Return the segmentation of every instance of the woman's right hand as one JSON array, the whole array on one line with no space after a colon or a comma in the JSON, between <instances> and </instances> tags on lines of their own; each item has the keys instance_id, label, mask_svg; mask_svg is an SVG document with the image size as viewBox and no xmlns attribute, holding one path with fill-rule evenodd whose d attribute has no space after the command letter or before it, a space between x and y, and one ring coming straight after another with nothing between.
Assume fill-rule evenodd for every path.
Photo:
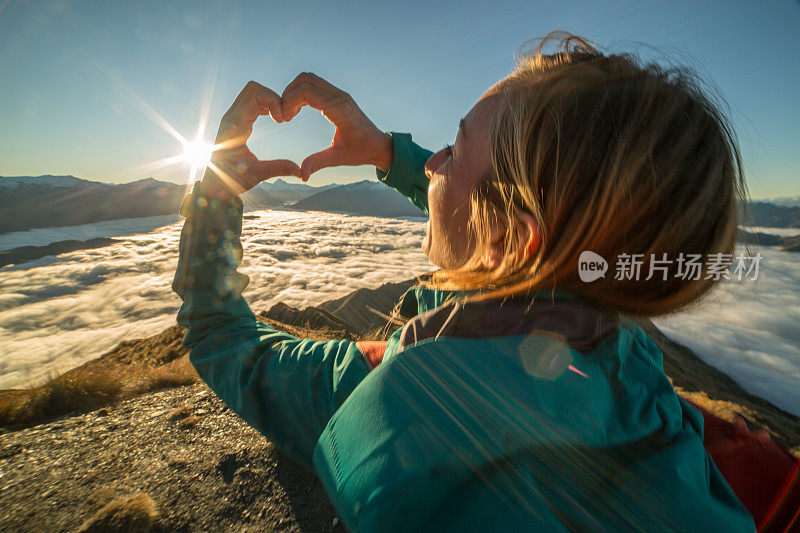
<instances>
[{"instance_id":1,"label":"woman's right hand","mask_svg":"<svg viewBox=\"0 0 800 533\"><path fill-rule=\"evenodd\" d=\"M305 104L319 110L336 127L331 147L313 154L305 158L301 165L301 178L305 181L315 172L324 168L336 166L369 164L387 172L392 164L393 146L391 136L378 129L361 110L349 94L339 89L320 77L310 73L300 73L285 89L281 97L282 103L282 115L280 121L287 122L296 116Z\"/></svg>"}]
</instances>

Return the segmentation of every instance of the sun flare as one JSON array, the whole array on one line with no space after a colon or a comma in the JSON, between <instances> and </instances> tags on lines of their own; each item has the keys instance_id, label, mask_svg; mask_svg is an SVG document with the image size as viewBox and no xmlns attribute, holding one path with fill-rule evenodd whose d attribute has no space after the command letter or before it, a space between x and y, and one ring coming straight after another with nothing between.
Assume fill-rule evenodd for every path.
<instances>
[{"instance_id":1,"label":"sun flare","mask_svg":"<svg viewBox=\"0 0 800 533\"><path fill-rule=\"evenodd\" d=\"M199 140L192 142L188 142L184 144L184 151L182 156L184 160L190 164L192 168L201 169L199 168L204 168L209 164L211 156L215 148L212 144Z\"/></svg>"}]
</instances>

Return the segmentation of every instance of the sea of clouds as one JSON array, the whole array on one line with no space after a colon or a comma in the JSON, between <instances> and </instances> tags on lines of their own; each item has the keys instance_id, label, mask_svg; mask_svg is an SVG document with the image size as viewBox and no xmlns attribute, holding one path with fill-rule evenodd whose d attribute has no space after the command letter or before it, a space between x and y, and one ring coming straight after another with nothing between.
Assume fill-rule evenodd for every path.
<instances>
[{"instance_id":1,"label":"sea of clouds","mask_svg":"<svg viewBox=\"0 0 800 533\"><path fill-rule=\"evenodd\" d=\"M0 269L0 388L18 387L40 381L53 372L62 372L104 353L123 340L151 336L174 324L180 300L170 287L176 266L181 223L177 216L105 222L76 227L29 231L0 236L0 250L26 244L41 245L60 240L112 236L123 241L112 246L49 257ZM280 301L301 308L345 295L361 287L376 288L387 282L397 282L434 269L420 249L426 226L423 218L375 218L315 212L264 210L246 212L242 238L245 257L239 270L250 276L250 283L244 294L256 313ZM125 225L133 229L125 235Z\"/></svg>"},{"instance_id":2,"label":"sea of clouds","mask_svg":"<svg viewBox=\"0 0 800 533\"><path fill-rule=\"evenodd\" d=\"M670 338L689 347L706 362L730 376L747 391L767 399L784 410L800 416L800 253L782 251L777 247L752 247L749 254L763 256L757 280L745 279L740 281L734 278L721 284L702 300L694 309L658 319L653 322ZM746 254L744 247L738 246L737 253Z\"/></svg>"},{"instance_id":3,"label":"sea of clouds","mask_svg":"<svg viewBox=\"0 0 800 533\"><path fill-rule=\"evenodd\" d=\"M182 224L176 215L29 231L0 236L0 250L25 245L42 245L59 240L114 236L123 242L110 246L51 257L0 269L0 388L18 387L44 380L50 373L64 371L108 351L123 340L151 336L173 324L180 301L170 288L177 261L178 240ZM240 270L251 277L245 296L256 313L280 301L299 308L342 296L362 287L375 288L387 282L401 281L435 269L419 248L426 229L424 218L378 218L316 212L263 210L247 212L242 235L245 257ZM726 281L695 308L655 321L667 335L695 350L705 361L733 377L744 389L767 399L787 411L800 415L800 288L800 254L785 252L771 246L750 251L763 254L758 280Z\"/></svg>"}]
</instances>

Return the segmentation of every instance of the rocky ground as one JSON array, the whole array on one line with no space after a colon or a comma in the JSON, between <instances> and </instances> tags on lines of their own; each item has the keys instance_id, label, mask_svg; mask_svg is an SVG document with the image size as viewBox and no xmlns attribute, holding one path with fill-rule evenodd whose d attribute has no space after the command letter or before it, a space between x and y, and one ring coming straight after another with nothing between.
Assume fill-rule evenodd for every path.
<instances>
[{"instance_id":1,"label":"rocky ground","mask_svg":"<svg viewBox=\"0 0 800 533\"><path fill-rule=\"evenodd\" d=\"M2 504L0 531L105 531L119 529L149 531L343 531L316 475L274 449L266 439L236 416L204 385L170 389L121 402L115 406L0 435L0 500Z\"/></svg>"}]
</instances>

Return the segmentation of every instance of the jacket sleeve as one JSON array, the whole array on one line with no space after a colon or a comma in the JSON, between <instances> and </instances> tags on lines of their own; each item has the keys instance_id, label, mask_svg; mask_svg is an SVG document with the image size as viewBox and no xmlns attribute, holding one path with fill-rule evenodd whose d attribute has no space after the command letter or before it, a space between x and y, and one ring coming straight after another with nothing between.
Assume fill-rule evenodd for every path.
<instances>
[{"instance_id":1,"label":"jacket sleeve","mask_svg":"<svg viewBox=\"0 0 800 533\"><path fill-rule=\"evenodd\" d=\"M310 467L313 450L321 433L334 413L368 372L367 365L354 342L342 340L320 342L297 338L258 321L241 294L250 279L236 270L242 259L241 235L243 206L239 196L227 202L203 197L201 181L185 199L180 213L187 217L181 233L178 266L171 288L184 300L177 317L178 323L188 328L182 343L190 349L190 360L202 378L229 407L271 440L276 446L296 460Z\"/></svg>"},{"instance_id":2,"label":"jacket sleeve","mask_svg":"<svg viewBox=\"0 0 800 533\"><path fill-rule=\"evenodd\" d=\"M429 180L424 172L424 165L433 153L412 142L410 134L390 132L393 140L393 161L388 173L376 168L378 179L398 191L405 196L416 206L421 209L425 216L429 216L427 196L427 191Z\"/></svg>"}]
</instances>

